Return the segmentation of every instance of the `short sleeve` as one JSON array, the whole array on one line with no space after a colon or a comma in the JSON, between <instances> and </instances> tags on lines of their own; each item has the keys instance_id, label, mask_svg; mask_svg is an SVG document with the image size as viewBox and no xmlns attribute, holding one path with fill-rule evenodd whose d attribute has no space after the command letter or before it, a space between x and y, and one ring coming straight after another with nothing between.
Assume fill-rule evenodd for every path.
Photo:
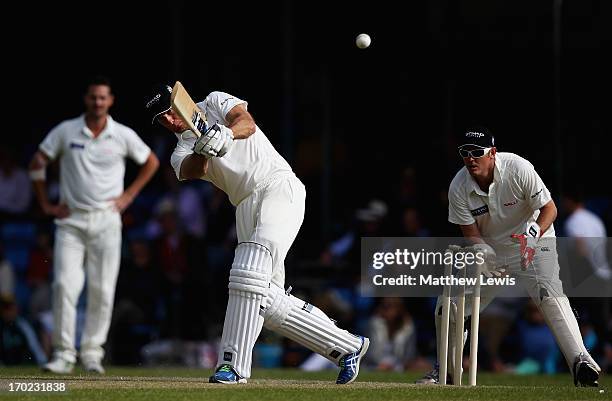
<instances>
[{"instance_id":1,"label":"short sleeve","mask_svg":"<svg viewBox=\"0 0 612 401\"><path fill-rule=\"evenodd\" d=\"M51 130L44 139L39 146L39 149L47 156L52 160L56 159L61 153L63 132L62 126L61 124Z\"/></svg>"},{"instance_id":2,"label":"short sleeve","mask_svg":"<svg viewBox=\"0 0 612 401\"><path fill-rule=\"evenodd\" d=\"M205 100L206 106L208 109L212 110L220 116L225 120L228 113L237 105L242 104L247 105L247 102L229 94L222 92L216 91L210 93Z\"/></svg>"},{"instance_id":3,"label":"short sleeve","mask_svg":"<svg viewBox=\"0 0 612 401\"><path fill-rule=\"evenodd\" d=\"M181 180L180 173L181 165L184 159L189 155L193 153L193 147L198 137L191 131L186 131L179 135L178 136L178 141L176 146L171 156L170 161L171 165L175 172L177 179Z\"/></svg>"},{"instance_id":4,"label":"short sleeve","mask_svg":"<svg viewBox=\"0 0 612 401\"><path fill-rule=\"evenodd\" d=\"M564 229L566 236L573 237L578 237L583 236L579 232L578 228L576 224L570 223L570 222L569 218L565 223L564 225Z\"/></svg>"},{"instance_id":5,"label":"short sleeve","mask_svg":"<svg viewBox=\"0 0 612 401\"><path fill-rule=\"evenodd\" d=\"M567 218L564 225L564 229L566 236L573 237L588 237L592 235L589 235L588 222L584 221L584 219L580 219L580 216L577 214L573 214L568 218Z\"/></svg>"},{"instance_id":6,"label":"short sleeve","mask_svg":"<svg viewBox=\"0 0 612 401\"><path fill-rule=\"evenodd\" d=\"M547 204L552 199L549 191L538 174L530 163L526 162L520 165L519 177L525 199L528 203L531 209L535 211Z\"/></svg>"},{"instance_id":7,"label":"short sleeve","mask_svg":"<svg viewBox=\"0 0 612 401\"><path fill-rule=\"evenodd\" d=\"M141 165L145 163L150 154L151 150L137 134L132 129L126 128L125 130L124 137L126 141L127 151L127 155L138 164Z\"/></svg>"},{"instance_id":8,"label":"short sleeve","mask_svg":"<svg viewBox=\"0 0 612 401\"><path fill-rule=\"evenodd\" d=\"M463 194L465 192L455 185L455 179L450 185L448 197L449 203L448 221L451 223L461 225L469 225L475 223L475 220L470 211L468 205L467 200Z\"/></svg>"}]
</instances>

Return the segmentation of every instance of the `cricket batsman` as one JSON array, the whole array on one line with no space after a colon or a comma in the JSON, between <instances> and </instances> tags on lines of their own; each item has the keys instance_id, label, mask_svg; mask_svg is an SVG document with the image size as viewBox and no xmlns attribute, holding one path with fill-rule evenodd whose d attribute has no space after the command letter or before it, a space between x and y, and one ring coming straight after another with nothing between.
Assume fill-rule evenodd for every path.
<instances>
[{"instance_id":1,"label":"cricket batsman","mask_svg":"<svg viewBox=\"0 0 612 401\"><path fill-rule=\"evenodd\" d=\"M284 259L303 222L305 207L305 187L256 124L249 112L245 101L223 92L212 92L198 105L209 123L199 139L171 107L171 87L162 84L152 93L146 106L151 118L175 134L178 142L170 160L179 180L200 179L209 181L226 193L236 209L236 225L238 241L229 279L229 295L216 371L210 378L210 382L227 384L246 383L251 374L252 350L263 326L293 340L339 365L340 369L336 384L349 384L358 376L360 360L369 347L369 339L354 335L337 327L325 313L313 305L291 295L284 287L285 282Z\"/></svg>"},{"instance_id":2,"label":"cricket batsman","mask_svg":"<svg viewBox=\"0 0 612 401\"><path fill-rule=\"evenodd\" d=\"M601 370L585 347L577 321L560 282L555 232L553 223L557 215L557 209L550 193L530 162L515 154L497 151L492 134L484 127L466 130L461 137L458 149L464 165L451 182L449 190L449 222L459 225L462 234L488 255L487 263L502 267L516 278L517 283L523 286L541 311L565 358L576 386L597 386ZM483 287L481 295L481 311L494 297L495 287ZM422 384L438 384L439 373L437 364L432 372L416 382ZM439 297L435 315L439 355L440 339L441 302ZM449 355L454 351L454 336L450 336ZM454 372L454 360L449 358L449 372ZM451 312L451 332L454 332L454 316ZM471 312L471 304L465 309Z\"/></svg>"}]
</instances>

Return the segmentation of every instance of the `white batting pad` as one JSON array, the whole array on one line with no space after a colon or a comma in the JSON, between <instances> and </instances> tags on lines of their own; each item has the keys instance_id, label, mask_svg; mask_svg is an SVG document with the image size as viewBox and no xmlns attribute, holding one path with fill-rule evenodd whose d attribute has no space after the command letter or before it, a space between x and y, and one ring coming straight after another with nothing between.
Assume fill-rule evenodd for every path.
<instances>
[{"instance_id":1,"label":"white batting pad","mask_svg":"<svg viewBox=\"0 0 612 401\"><path fill-rule=\"evenodd\" d=\"M272 284L263 305L261 313L264 318L265 327L287 337L338 364L340 358L349 353L356 352L361 346L361 339L345 330L340 329L325 313L315 306L286 293L284 289Z\"/></svg>"},{"instance_id":2,"label":"white batting pad","mask_svg":"<svg viewBox=\"0 0 612 401\"><path fill-rule=\"evenodd\" d=\"M269 250L260 244L249 242L237 245L229 280L229 295L219 356L217 365L228 364L232 365L238 374L245 378L250 378L253 347L262 327L263 320L259 313L262 300L268 293L272 269L272 259Z\"/></svg>"}]
</instances>

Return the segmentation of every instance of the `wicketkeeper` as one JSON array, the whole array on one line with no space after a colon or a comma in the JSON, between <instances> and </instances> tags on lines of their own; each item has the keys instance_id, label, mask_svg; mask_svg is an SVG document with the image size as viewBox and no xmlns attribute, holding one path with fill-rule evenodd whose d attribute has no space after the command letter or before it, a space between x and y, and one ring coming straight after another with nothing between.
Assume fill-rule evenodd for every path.
<instances>
[{"instance_id":1,"label":"wicketkeeper","mask_svg":"<svg viewBox=\"0 0 612 401\"><path fill-rule=\"evenodd\" d=\"M564 293L560 279L554 226L557 210L548 190L530 162L513 153L497 152L492 134L485 128L481 127L468 130L462 135L458 149L465 165L452 180L449 190L449 221L460 226L463 236L492 256L486 263L502 267L516 278L517 282L524 287L541 311L559 346L571 371L576 386L597 386L601 369L585 348L576 318ZM481 287L481 311L494 297L495 287ZM438 383L439 373L437 367L416 383ZM440 298L435 315L438 340L438 354L440 349ZM454 336L450 336L449 356L454 352ZM453 372L453 357L449 361L449 372ZM451 312L451 325L453 325L453 316ZM471 304L465 310L471 311Z\"/></svg>"},{"instance_id":2,"label":"wicketkeeper","mask_svg":"<svg viewBox=\"0 0 612 401\"><path fill-rule=\"evenodd\" d=\"M338 384L350 383L357 377L360 360L367 350L370 340L341 329L318 308L289 294L285 289L284 259L302 224L305 210L305 187L256 124L248 111L246 102L223 92L212 92L198 105L210 123L201 137L195 135L171 108L171 88L165 84L155 90L146 106L153 120L176 134L178 143L171 157L171 163L179 180L200 179L209 181L226 193L236 209L236 224L238 240L229 280L229 296L216 371L209 382L230 384L245 383L251 374L252 351L263 325L301 344L338 364L341 369L337 380Z\"/></svg>"}]
</instances>

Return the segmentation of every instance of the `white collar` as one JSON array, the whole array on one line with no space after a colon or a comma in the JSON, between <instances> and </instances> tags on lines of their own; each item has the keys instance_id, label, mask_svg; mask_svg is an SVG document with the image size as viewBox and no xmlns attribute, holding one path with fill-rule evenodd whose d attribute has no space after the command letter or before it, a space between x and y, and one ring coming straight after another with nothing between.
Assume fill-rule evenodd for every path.
<instances>
[{"instance_id":1,"label":"white collar","mask_svg":"<svg viewBox=\"0 0 612 401\"><path fill-rule=\"evenodd\" d=\"M497 153L494 165L494 175L492 184L495 183L499 183L503 180L504 170L505 172L504 163L500 159ZM467 167L465 167L467 172L467 179L468 181L467 185L471 186L471 190L477 194L483 196L488 196L489 194L481 189L475 179L471 176L467 170Z\"/></svg>"},{"instance_id":2,"label":"white collar","mask_svg":"<svg viewBox=\"0 0 612 401\"><path fill-rule=\"evenodd\" d=\"M111 135L114 130L114 121L110 115L107 115L106 120L106 124L104 128L98 137L105 135ZM82 127L81 132L85 135L90 138L94 137L92 132L87 126L85 118L85 114L81 114L81 119Z\"/></svg>"}]
</instances>

